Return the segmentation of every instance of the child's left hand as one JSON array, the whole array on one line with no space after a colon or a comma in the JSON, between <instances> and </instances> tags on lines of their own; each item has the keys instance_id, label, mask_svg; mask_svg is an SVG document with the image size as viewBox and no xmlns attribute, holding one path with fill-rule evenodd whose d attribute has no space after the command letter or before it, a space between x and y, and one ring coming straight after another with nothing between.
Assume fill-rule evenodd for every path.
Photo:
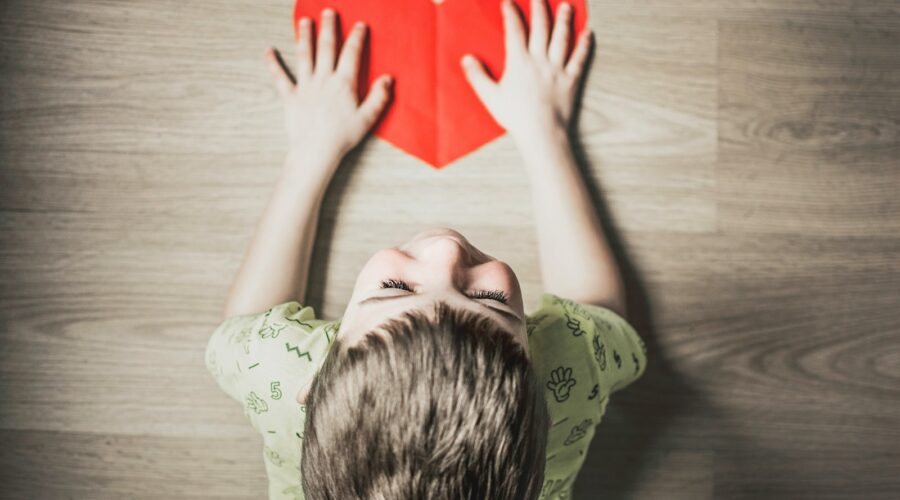
<instances>
[{"instance_id":1,"label":"child's left hand","mask_svg":"<svg viewBox=\"0 0 900 500\"><path fill-rule=\"evenodd\" d=\"M322 11L321 26L316 43L317 51L313 60L312 21L305 17L299 19L295 84L278 60L274 48L267 48L265 55L277 89L283 101L290 154L301 159L306 168L335 168L343 155L361 141L372 127L388 101L391 77L382 74L374 83L362 103L358 104L357 89L359 63L366 27L361 21L352 28L336 61L336 15L331 8Z\"/></svg>"}]
</instances>

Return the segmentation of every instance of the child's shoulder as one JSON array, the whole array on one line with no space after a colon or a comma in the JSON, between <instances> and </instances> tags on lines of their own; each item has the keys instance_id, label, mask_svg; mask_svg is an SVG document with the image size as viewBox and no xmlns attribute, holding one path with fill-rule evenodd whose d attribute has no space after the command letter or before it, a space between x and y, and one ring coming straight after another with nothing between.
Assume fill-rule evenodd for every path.
<instances>
[{"instance_id":1,"label":"child's shoulder","mask_svg":"<svg viewBox=\"0 0 900 500\"><path fill-rule=\"evenodd\" d=\"M611 393L624 387L641 376L645 368L647 351L645 343L627 320L611 309L597 305L582 303L550 293L543 293L537 308L527 316L526 323L530 351L537 371L552 375L552 370L572 368L591 380L601 393Z\"/></svg>"}]
</instances>

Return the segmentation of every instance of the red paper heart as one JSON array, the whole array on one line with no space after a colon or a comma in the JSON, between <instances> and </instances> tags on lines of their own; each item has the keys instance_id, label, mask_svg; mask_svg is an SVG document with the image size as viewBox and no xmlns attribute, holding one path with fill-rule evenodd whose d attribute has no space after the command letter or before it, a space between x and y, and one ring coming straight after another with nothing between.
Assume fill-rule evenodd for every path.
<instances>
[{"instance_id":1,"label":"red paper heart","mask_svg":"<svg viewBox=\"0 0 900 500\"><path fill-rule=\"evenodd\" d=\"M439 169L506 132L488 113L466 80L459 59L468 52L478 57L496 80L502 75L504 58L504 33L500 8L498 0L444 0L439 3L429 0L297 0L294 11L294 28L302 15L319 21L322 9L329 7L338 12L339 32L342 38L357 20L365 22L368 28L368 47L361 62L358 95L362 99L376 78L386 72L394 77L392 101L372 133ZM585 25L587 12L584 0L568 0L574 8L574 25L569 44ZM528 32L530 0L516 0L523 14L523 25ZM548 13L552 22L559 0L550 0Z\"/></svg>"}]
</instances>

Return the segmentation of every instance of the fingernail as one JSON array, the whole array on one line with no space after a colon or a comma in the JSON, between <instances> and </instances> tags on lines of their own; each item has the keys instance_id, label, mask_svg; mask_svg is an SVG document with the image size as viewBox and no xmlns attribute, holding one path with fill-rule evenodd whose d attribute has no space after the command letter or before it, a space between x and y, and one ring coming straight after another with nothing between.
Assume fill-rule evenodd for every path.
<instances>
[{"instance_id":1,"label":"fingernail","mask_svg":"<svg viewBox=\"0 0 900 500\"><path fill-rule=\"evenodd\" d=\"M323 16L327 17L331 17L334 13L334 12L332 9L328 8L324 10L323 11Z\"/></svg>"},{"instance_id":2,"label":"fingernail","mask_svg":"<svg viewBox=\"0 0 900 500\"><path fill-rule=\"evenodd\" d=\"M357 21L354 26L354 29L361 30L365 29L365 23L361 21Z\"/></svg>"},{"instance_id":3,"label":"fingernail","mask_svg":"<svg viewBox=\"0 0 900 500\"><path fill-rule=\"evenodd\" d=\"M305 17L302 17L299 22L299 25L304 28L308 27L310 23L310 22L309 18Z\"/></svg>"},{"instance_id":4,"label":"fingernail","mask_svg":"<svg viewBox=\"0 0 900 500\"><path fill-rule=\"evenodd\" d=\"M389 75L385 77L385 83L388 87L392 86L393 82L393 77Z\"/></svg>"},{"instance_id":5,"label":"fingernail","mask_svg":"<svg viewBox=\"0 0 900 500\"><path fill-rule=\"evenodd\" d=\"M565 13L569 12L569 11L571 8L570 4L563 2L565 3L560 4L560 10Z\"/></svg>"}]
</instances>

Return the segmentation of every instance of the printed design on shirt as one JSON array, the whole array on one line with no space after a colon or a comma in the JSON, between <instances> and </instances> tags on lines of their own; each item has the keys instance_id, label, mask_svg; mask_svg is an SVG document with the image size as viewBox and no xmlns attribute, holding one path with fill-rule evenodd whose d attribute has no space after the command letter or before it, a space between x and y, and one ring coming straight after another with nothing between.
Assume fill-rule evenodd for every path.
<instances>
[{"instance_id":1,"label":"printed design on shirt","mask_svg":"<svg viewBox=\"0 0 900 500\"><path fill-rule=\"evenodd\" d=\"M638 359L635 353L631 353L632 360L634 364L634 374L636 374L639 372L640 364Z\"/></svg>"},{"instance_id":2,"label":"printed design on shirt","mask_svg":"<svg viewBox=\"0 0 900 500\"><path fill-rule=\"evenodd\" d=\"M557 402L564 402L570 397L570 389L576 384L576 380L572 375L572 368L560 366L551 372L551 376L546 385L547 388L552 391Z\"/></svg>"},{"instance_id":3,"label":"printed design on shirt","mask_svg":"<svg viewBox=\"0 0 900 500\"><path fill-rule=\"evenodd\" d=\"M293 485L295 486L290 486L282 490L281 493L283 495L288 495L293 496L295 500L299 500L304 498L304 492L301 485Z\"/></svg>"},{"instance_id":4,"label":"printed design on shirt","mask_svg":"<svg viewBox=\"0 0 900 500\"><path fill-rule=\"evenodd\" d=\"M281 467L285 462L278 452L274 450L267 446L264 446L264 454L267 459L276 466Z\"/></svg>"},{"instance_id":5,"label":"printed design on shirt","mask_svg":"<svg viewBox=\"0 0 900 500\"><path fill-rule=\"evenodd\" d=\"M619 354L616 350L613 350L613 354L614 360L618 368L621 369L622 361L622 360Z\"/></svg>"},{"instance_id":6,"label":"printed design on shirt","mask_svg":"<svg viewBox=\"0 0 900 500\"><path fill-rule=\"evenodd\" d=\"M607 364L606 354L606 350L605 346L602 342L599 334L595 334L593 338L592 343L593 345L594 355L598 363L598 366L601 371L605 371Z\"/></svg>"},{"instance_id":7,"label":"printed design on shirt","mask_svg":"<svg viewBox=\"0 0 900 500\"><path fill-rule=\"evenodd\" d=\"M565 441L564 444L568 446L576 442L584 437L588 428L593 421L590 419L584 419L581 423L577 425L572 428L570 434Z\"/></svg>"},{"instance_id":8,"label":"printed design on shirt","mask_svg":"<svg viewBox=\"0 0 900 500\"><path fill-rule=\"evenodd\" d=\"M258 395L252 390L247 396L245 400L245 407L248 409L253 411L257 414L263 413L268 411L268 404Z\"/></svg>"},{"instance_id":9,"label":"printed design on shirt","mask_svg":"<svg viewBox=\"0 0 900 500\"><path fill-rule=\"evenodd\" d=\"M326 336L326 338L329 343L333 341L335 335L338 329L337 325L334 323L329 323L324 326L323 331Z\"/></svg>"},{"instance_id":10,"label":"printed design on shirt","mask_svg":"<svg viewBox=\"0 0 900 500\"><path fill-rule=\"evenodd\" d=\"M556 422L551 424L550 427L552 428L565 422L568 421L569 417L565 417L560 420Z\"/></svg>"},{"instance_id":11,"label":"printed design on shirt","mask_svg":"<svg viewBox=\"0 0 900 500\"><path fill-rule=\"evenodd\" d=\"M529 337L533 334L536 329L548 316L547 314L542 314L532 317L526 317L526 330Z\"/></svg>"},{"instance_id":12,"label":"printed design on shirt","mask_svg":"<svg viewBox=\"0 0 900 500\"><path fill-rule=\"evenodd\" d=\"M595 384L592 389L592 391L588 397L587 399L590 400L596 398L599 393L599 384Z\"/></svg>"},{"instance_id":13,"label":"printed design on shirt","mask_svg":"<svg viewBox=\"0 0 900 500\"><path fill-rule=\"evenodd\" d=\"M578 315L586 317L588 314L587 310L580 304L570 299L563 298L554 296L551 301L551 302L560 306L567 312L571 312Z\"/></svg>"},{"instance_id":14,"label":"printed design on shirt","mask_svg":"<svg viewBox=\"0 0 900 500\"><path fill-rule=\"evenodd\" d=\"M581 325L581 321L577 318L569 315L569 313L565 313L566 321L566 325L570 330L574 337L578 337L587 333L585 331Z\"/></svg>"},{"instance_id":15,"label":"printed design on shirt","mask_svg":"<svg viewBox=\"0 0 900 500\"><path fill-rule=\"evenodd\" d=\"M233 332L233 333L230 339L231 342L235 344L241 344L246 355L250 353L251 329L249 328L244 328Z\"/></svg>"},{"instance_id":16,"label":"printed design on shirt","mask_svg":"<svg viewBox=\"0 0 900 500\"><path fill-rule=\"evenodd\" d=\"M637 339L643 353L645 354L647 353L647 349L645 344L642 338L638 337Z\"/></svg>"},{"instance_id":17,"label":"printed design on shirt","mask_svg":"<svg viewBox=\"0 0 900 500\"><path fill-rule=\"evenodd\" d=\"M286 349L289 353L292 351L296 353L298 358L306 357L308 361L312 361L311 356L308 351L301 352L299 349L299 346L291 346L289 342L285 342Z\"/></svg>"},{"instance_id":18,"label":"printed design on shirt","mask_svg":"<svg viewBox=\"0 0 900 500\"><path fill-rule=\"evenodd\" d=\"M571 474L562 479L546 479L542 488L539 498L541 500L545 500L553 498L566 498L568 491L566 487L575 475Z\"/></svg>"},{"instance_id":19,"label":"printed design on shirt","mask_svg":"<svg viewBox=\"0 0 900 500\"><path fill-rule=\"evenodd\" d=\"M273 339L278 337L279 335L288 325L279 323L273 323L265 326L258 331L260 338L264 339L271 338Z\"/></svg>"},{"instance_id":20,"label":"printed design on shirt","mask_svg":"<svg viewBox=\"0 0 900 500\"><path fill-rule=\"evenodd\" d=\"M291 321L309 330L313 330L314 329L313 325L310 324L294 318L284 318L288 321Z\"/></svg>"},{"instance_id":21,"label":"printed design on shirt","mask_svg":"<svg viewBox=\"0 0 900 500\"><path fill-rule=\"evenodd\" d=\"M598 326L602 329L607 332L612 332L613 328L611 324L607 321L604 319L594 317L595 323Z\"/></svg>"},{"instance_id":22,"label":"printed design on shirt","mask_svg":"<svg viewBox=\"0 0 900 500\"><path fill-rule=\"evenodd\" d=\"M273 400L279 400L283 397L283 393L280 387L282 382L278 381L272 381L270 384L270 398Z\"/></svg>"}]
</instances>

